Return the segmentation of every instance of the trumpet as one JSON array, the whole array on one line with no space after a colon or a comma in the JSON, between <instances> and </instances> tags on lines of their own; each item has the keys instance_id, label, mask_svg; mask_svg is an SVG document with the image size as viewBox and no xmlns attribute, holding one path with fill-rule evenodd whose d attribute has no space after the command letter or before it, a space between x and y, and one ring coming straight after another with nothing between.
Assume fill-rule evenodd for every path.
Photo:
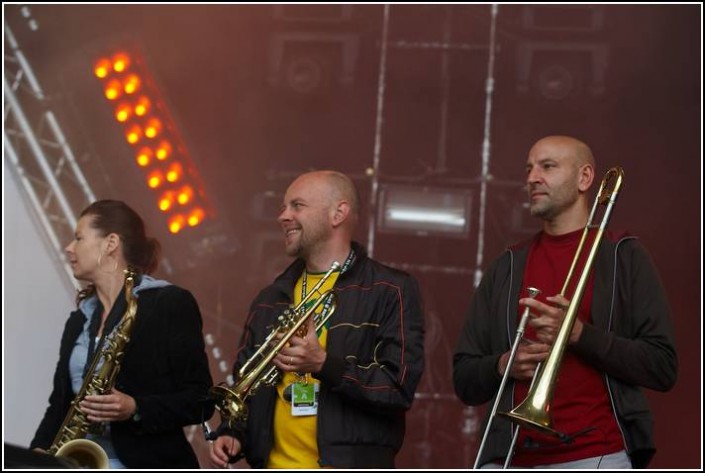
<instances>
[{"instance_id":1,"label":"trumpet","mask_svg":"<svg viewBox=\"0 0 705 473\"><path fill-rule=\"evenodd\" d=\"M565 295L576 269L580 257L583 253L590 228L597 228L595 236L565 315L546 361L538 365L526 399L511 411L496 413L518 425L514 428L512 442L504 464L505 469L510 465L518 435L519 427L527 427L564 439L568 436L554 429L551 414L551 407L556 381L563 357L575 322L577 318L581 301L589 279L589 274L624 178L624 173L621 167L612 167L603 178L560 294ZM485 432L486 437L505 385L504 378ZM599 206L605 206L600 223L596 225L595 221ZM478 467L483 449L482 444L476 458L475 468ZM505 370L505 378L511 370L511 362ZM514 344L518 345L518 337Z\"/></svg>"},{"instance_id":2,"label":"trumpet","mask_svg":"<svg viewBox=\"0 0 705 473\"><path fill-rule=\"evenodd\" d=\"M224 421L232 428L236 422L244 421L247 417L247 410L246 399L263 386L276 386L280 373L277 367L271 362L294 335L305 336L307 331L307 322L314 314L318 308L332 298L332 304L326 314L315 322L316 331L323 327L335 310L335 294L330 290L320 293L320 289L335 271L339 270L341 264L334 261L329 269L320 280L298 305L286 309L278 318L278 324L269 334L259 348L243 365L238 372L238 382L232 387L217 385L212 387L209 393L211 399L215 401L215 406ZM306 308L307 303L315 294L321 294L312 306Z\"/></svg>"}]
</instances>

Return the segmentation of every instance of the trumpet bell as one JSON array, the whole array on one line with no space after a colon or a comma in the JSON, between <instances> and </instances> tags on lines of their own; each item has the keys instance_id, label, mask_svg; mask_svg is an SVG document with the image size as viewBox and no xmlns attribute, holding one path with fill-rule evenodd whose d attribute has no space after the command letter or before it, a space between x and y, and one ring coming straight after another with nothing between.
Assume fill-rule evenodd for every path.
<instances>
[{"instance_id":1,"label":"trumpet bell","mask_svg":"<svg viewBox=\"0 0 705 473\"><path fill-rule=\"evenodd\" d=\"M99 444L87 439L74 439L63 444L56 452L55 456L62 458L79 468L98 469L109 469L109 460L107 454Z\"/></svg>"},{"instance_id":2,"label":"trumpet bell","mask_svg":"<svg viewBox=\"0 0 705 473\"><path fill-rule=\"evenodd\" d=\"M212 386L209 392L211 399L215 401L216 408L220 413L223 419L227 420L229 427L232 428L235 422L243 420L247 418L247 406L242 398L235 391L224 386Z\"/></svg>"}]
</instances>

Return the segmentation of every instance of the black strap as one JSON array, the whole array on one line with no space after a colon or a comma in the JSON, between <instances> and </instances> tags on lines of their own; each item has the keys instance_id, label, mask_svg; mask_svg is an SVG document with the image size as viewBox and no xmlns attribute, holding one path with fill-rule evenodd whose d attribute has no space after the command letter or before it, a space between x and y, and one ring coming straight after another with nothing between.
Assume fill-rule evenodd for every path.
<instances>
[{"instance_id":1,"label":"black strap","mask_svg":"<svg viewBox=\"0 0 705 473\"><path fill-rule=\"evenodd\" d=\"M86 361L83 372L83 377L85 378L92 363L94 355L96 343L96 339L100 325L103 308L102 304L96 296L97 304L95 309L93 312L89 327L89 344Z\"/></svg>"},{"instance_id":2,"label":"black strap","mask_svg":"<svg viewBox=\"0 0 705 473\"><path fill-rule=\"evenodd\" d=\"M105 325L99 341L97 345L95 340L97 336L101 321L102 314L104 309L102 303L97 298L97 305L93 313L89 328L89 347L85 367L84 365L83 376L85 378L96 354L102 345L106 335L110 334L122 318L127 308L127 303L125 299L125 288L123 287L106 319Z\"/></svg>"}]
</instances>

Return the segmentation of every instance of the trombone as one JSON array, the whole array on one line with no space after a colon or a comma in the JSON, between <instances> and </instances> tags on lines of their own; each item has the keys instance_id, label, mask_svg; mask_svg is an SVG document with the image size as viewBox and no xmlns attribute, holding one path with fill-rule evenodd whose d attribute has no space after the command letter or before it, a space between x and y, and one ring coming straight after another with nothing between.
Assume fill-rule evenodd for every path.
<instances>
[{"instance_id":1,"label":"trombone","mask_svg":"<svg viewBox=\"0 0 705 473\"><path fill-rule=\"evenodd\" d=\"M476 469L479 467L480 455L484 449L494 418L495 418L502 394L509 377L509 373L514 361L520 343L523 337L529 317L530 308L527 306L524 310L518 326L516 336L510 352L506 369L501 381L499 390L492 408L490 412L488 423L485 429L473 468ZM532 287L528 287L527 290L529 298L534 298L542 291ZM507 467L508 463L504 466Z\"/></svg>"},{"instance_id":2,"label":"trombone","mask_svg":"<svg viewBox=\"0 0 705 473\"><path fill-rule=\"evenodd\" d=\"M570 335L576 319L592 266L624 178L624 173L621 167L610 168L603 178L565 281L561 290L561 295L565 294L575 272L579 258L583 251L590 229L597 228L594 239L559 331L545 362L538 365L526 399L511 411L497 414L517 424L505 463L505 469L511 461L520 426L527 427L564 439L567 435L554 429L551 414L551 407L556 380ZM504 376L495 402L496 406L502 394L505 383L504 377L511 371L511 359ZM598 226L594 222L599 206L606 206ZM475 463L476 469L484 447L481 443ZM483 443L487 436L492 422L490 417L483 439ZM495 415L496 407L490 415ZM513 344L518 345L518 338ZM511 351L516 351L514 345Z\"/></svg>"}]
</instances>

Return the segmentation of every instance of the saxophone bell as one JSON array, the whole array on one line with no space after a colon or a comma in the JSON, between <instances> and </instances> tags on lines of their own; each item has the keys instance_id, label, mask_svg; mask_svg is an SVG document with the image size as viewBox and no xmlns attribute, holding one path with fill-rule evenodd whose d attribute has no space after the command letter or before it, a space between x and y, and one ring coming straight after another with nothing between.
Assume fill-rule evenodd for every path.
<instances>
[{"instance_id":1,"label":"saxophone bell","mask_svg":"<svg viewBox=\"0 0 705 473\"><path fill-rule=\"evenodd\" d=\"M78 438L73 440L69 441L64 444L56 451L55 456L62 458L77 468L100 469L109 469L109 459L104 449L99 445L91 440Z\"/></svg>"}]
</instances>

